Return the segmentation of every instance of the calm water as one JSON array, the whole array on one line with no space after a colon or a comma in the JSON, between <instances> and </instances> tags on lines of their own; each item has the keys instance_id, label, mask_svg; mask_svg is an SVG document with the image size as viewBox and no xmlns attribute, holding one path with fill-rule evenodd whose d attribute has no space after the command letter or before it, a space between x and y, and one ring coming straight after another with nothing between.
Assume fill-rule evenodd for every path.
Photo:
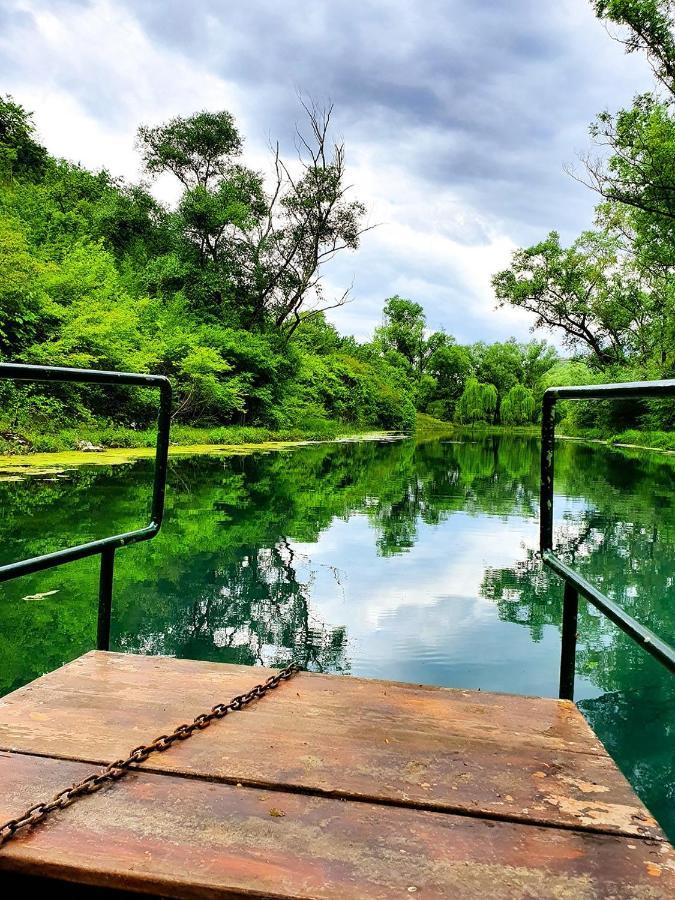
<instances>
[{"instance_id":1,"label":"calm water","mask_svg":"<svg viewBox=\"0 0 675 900\"><path fill-rule=\"evenodd\" d=\"M556 696L562 585L536 561L539 469L537 441L524 438L480 438L453 440L343 443L237 457L194 457L172 460L166 524L158 539L117 553L112 649L253 664L281 664L293 654L310 669L434 684ZM674 458L563 442L558 445L556 481L556 538L559 551L590 579L668 640L675 639L675 573ZM599 614L582 603L576 694L581 708L648 806L675 837L675 681ZM151 463L144 462L111 468L90 467L0 484L0 562L35 555L73 543L136 527L148 516ZM97 561L87 560L0 587L0 695L94 646Z\"/></svg>"}]
</instances>

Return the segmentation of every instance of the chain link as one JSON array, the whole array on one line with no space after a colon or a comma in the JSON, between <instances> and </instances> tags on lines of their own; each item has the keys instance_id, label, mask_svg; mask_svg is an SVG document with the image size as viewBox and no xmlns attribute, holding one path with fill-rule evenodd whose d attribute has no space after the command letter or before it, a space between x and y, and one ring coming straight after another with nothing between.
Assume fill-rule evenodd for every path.
<instances>
[{"instance_id":1,"label":"chain link","mask_svg":"<svg viewBox=\"0 0 675 900\"><path fill-rule=\"evenodd\" d=\"M234 697L227 703L216 704L209 712L197 715L192 722L179 725L169 734L160 735L147 745L141 745L133 749L126 758L115 761L99 772L91 774L79 782L61 790L50 800L34 804L21 815L0 824L0 847L14 837L20 830L40 823L53 811L66 808L80 797L96 792L107 783L117 781L138 765L146 761L152 753L167 751L175 742L188 739L198 730L205 730L214 720L224 718L229 712L241 710L253 701L261 698L300 671L300 666L292 663L245 693Z\"/></svg>"}]
</instances>

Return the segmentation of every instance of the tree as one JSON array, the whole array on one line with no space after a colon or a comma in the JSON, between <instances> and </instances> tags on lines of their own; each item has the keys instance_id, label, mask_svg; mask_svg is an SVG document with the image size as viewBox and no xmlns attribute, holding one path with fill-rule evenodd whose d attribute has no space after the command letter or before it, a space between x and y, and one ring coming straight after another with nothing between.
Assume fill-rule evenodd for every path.
<instances>
[{"instance_id":1,"label":"tree","mask_svg":"<svg viewBox=\"0 0 675 900\"><path fill-rule=\"evenodd\" d=\"M313 292L300 284L320 256L325 262L338 235L354 240L354 213L342 181L344 155L327 141L327 119L314 116L324 156L310 137L305 143L315 151L311 165L285 165L276 152L277 173L284 183L270 194L261 175L242 164L240 136L229 113L201 113L141 131L139 141L149 173L171 172L183 187L177 207L170 212L155 201L146 188L45 155L43 167L28 166L31 153L44 157L34 138L29 115L10 98L1 105L3 159L13 165L0 176L0 357L26 362L162 373L174 382L174 420L199 426L250 425L320 436L333 435L339 423L355 427L411 430L414 426L413 383L377 351L342 337L311 302ZM63 432L84 418L99 427L152 426L156 398L144 390L55 384L25 391L5 384L1 398L8 428L31 444L44 429ZM293 299L293 311L280 327L284 302ZM274 269L279 252L288 270Z\"/></svg>"},{"instance_id":2,"label":"tree","mask_svg":"<svg viewBox=\"0 0 675 900\"><path fill-rule=\"evenodd\" d=\"M644 52L656 76L655 90L636 97L631 108L612 114L605 110L591 128L592 137L602 146L605 159L584 158L587 176L585 182L602 196L603 201L598 208L598 220L606 228L621 236L625 247L661 314L655 319L650 338L654 368L650 375L671 375L675 369L675 151L675 20L672 3L667 0L595 0L594 5L599 18L619 28L613 36L625 46L627 52Z\"/></svg>"},{"instance_id":3,"label":"tree","mask_svg":"<svg viewBox=\"0 0 675 900\"><path fill-rule=\"evenodd\" d=\"M600 231L584 232L569 248L562 247L557 232L551 232L545 240L528 248L515 251L510 268L493 275L492 283L500 306L510 304L536 314L534 327L545 327L562 332L564 343L572 349L584 348L591 351L600 365L624 362L631 355L648 356L651 350L649 338L655 322L663 318L663 304L647 290L638 273L623 256L619 237Z\"/></svg>"},{"instance_id":4,"label":"tree","mask_svg":"<svg viewBox=\"0 0 675 900\"><path fill-rule=\"evenodd\" d=\"M228 177L232 163L232 157L240 155L242 150L242 141L231 114L226 111L211 112L202 111L185 118L179 116L157 127L139 126L137 138L144 164L148 172L154 175L168 171L172 172L187 190L197 187L208 188L215 182Z\"/></svg>"},{"instance_id":5,"label":"tree","mask_svg":"<svg viewBox=\"0 0 675 900\"><path fill-rule=\"evenodd\" d=\"M525 346L521 345L522 355L523 383L532 390L536 389L541 380L552 367L557 364L559 357L555 348L544 341L531 340Z\"/></svg>"},{"instance_id":6,"label":"tree","mask_svg":"<svg viewBox=\"0 0 675 900\"><path fill-rule=\"evenodd\" d=\"M175 118L165 125L139 129L138 138L147 170L152 174L170 170L186 188L174 217L178 239L179 266L171 266L172 273L181 272L187 293L202 310L225 319L232 315L243 327L275 328L289 338L302 323L323 311L347 302L349 290L331 301L323 296L323 265L344 250L358 248L365 208L359 201L348 199L349 188L345 183L345 144L329 142L332 107L324 110L304 103L310 134L297 131L298 163L291 165L283 161L277 144L274 153L274 178L269 192L260 174L236 162L243 146L230 113L202 113L186 118Z\"/></svg>"},{"instance_id":7,"label":"tree","mask_svg":"<svg viewBox=\"0 0 675 900\"><path fill-rule=\"evenodd\" d=\"M289 337L303 321L328 309L343 305L349 298L349 289L330 301L324 297L322 283L322 266L342 251L358 249L361 235L369 228L362 224L367 209L360 201L348 199L349 186L345 184L345 148L342 142L330 144L331 106L325 109L303 103L309 127L308 137L297 129L297 143L300 167L300 176L295 176L280 156L277 145L275 156L276 178L266 220L256 229L253 258L257 287L258 309L271 311L276 328L283 328Z\"/></svg>"},{"instance_id":8,"label":"tree","mask_svg":"<svg viewBox=\"0 0 675 900\"><path fill-rule=\"evenodd\" d=\"M40 282L45 266L32 256L25 232L18 221L0 215L0 356L11 358L31 343L41 333L47 309L53 316L56 311L49 303Z\"/></svg>"},{"instance_id":9,"label":"tree","mask_svg":"<svg viewBox=\"0 0 675 900\"><path fill-rule=\"evenodd\" d=\"M642 51L646 53L657 78L671 93L675 86L675 50L674 21L671 0L594 0L594 7L598 17L627 27L629 31L627 38L621 39L628 52Z\"/></svg>"},{"instance_id":10,"label":"tree","mask_svg":"<svg viewBox=\"0 0 675 900\"><path fill-rule=\"evenodd\" d=\"M224 379L223 375L231 371L232 367L214 347L197 345L186 353L180 362L179 374L183 397L173 415L174 419L180 418L193 422L204 422L210 419L216 423L228 417L234 412L241 412L245 407L241 381L236 379Z\"/></svg>"},{"instance_id":11,"label":"tree","mask_svg":"<svg viewBox=\"0 0 675 900\"><path fill-rule=\"evenodd\" d=\"M658 91L637 96L632 108L614 115L604 111L591 129L592 137L611 150L607 163L586 157L585 162L591 186L610 202L622 204L646 214L655 223L670 230L671 239L675 225L675 120L673 116L673 103L675 99L675 22L671 0L594 0L595 13L603 20L619 26L624 30L615 35L629 53L640 51L645 53L656 76Z\"/></svg>"},{"instance_id":12,"label":"tree","mask_svg":"<svg viewBox=\"0 0 675 900\"><path fill-rule=\"evenodd\" d=\"M0 96L0 180L15 177L38 177L43 172L47 156L46 149L35 140L35 130L32 120L32 115L8 95L4 97Z\"/></svg>"},{"instance_id":13,"label":"tree","mask_svg":"<svg viewBox=\"0 0 675 900\"><path fill-rule=\"evenodd\" d=\"M430 378L433 383L425 406L419 406L440 418L452 419L455 413L456 404L463 392L467 379L473 371L470 349L456 344L452 337L444 335L444 341L431 352L426 367L427 375L422 377Z\"/></svg>"},{"instance_id":14,"label":"tree","mask_svg":"<svg viewBox=\"0 0 675 900\"><path fill-rule=\"evenodd\" d=\"M672 103L661 102L651 94L644 94L635 98L633 107L613 115L608 112L601 113L591 129L592 136L601 146L610 148L611 154L606 162L599 161L590 156L583 157L589 177L588 184L607 201L626 205L644 213L659 227L672 235L675 227L675 124L673 120Z\"/></svg>"},{"instance_id":15,"label":"tree","mask_svg":"<svg viewBox=\"0 0 675 900\"><path fill-rule=\"evenodd\" d=\"M469 378L457 407L457 412L460 423L473 424L480 422L488 422L493 418L497 405L497 392L494 385L480 383L474 378Z\"/></svg>"},{"instance_id":16,"label":"tree","mask_svg":"<svg viewBox=\"0 0 675 900\"><path fill-rule=\"evenodd\" d=\"M494 384L499 398L503 397L511 387L523 380L524 375L522 350L516 339L512 338L504 342L498 342L488 345L482 342L473 345L471 350L476 376L479 381Z\"/></svg>"},{"instance_id":17,"label":"tree","mask_svg":"<svg viewBox=\"0 0 675 900\"><path fill-rule=\"evenodd\" d=\"M395 295L385 301L382 325L376 329L373 341L374 346L389 364L402 371L414 390L416 408L440 418L452 419L456 403L472 370L471 356L467 348L458 346L452 336L440 331L426 335L426 317L421 305L411 300Z\"/></svg>"},{"instance_id":18,"label":"tree","mask_svg":"<svg viewBox=\"0 0 675 900\"><path fill-rule=\"evenodd\" d=\"M529 423L533 420L535 409L535 403L532 391L520 383L512 387L501 401L500 410L500 417L502 424L511 425L523 425Z\"/></svg>"},{"instance_id":19,"label":"tree","mask_svg":"<svg viewBox=\"0 0 675 900\"><path fill-rule=\"evenodd\" d=\"M592 0L597 16L611 26L619 26L615 37L631 52L645 52L657 79L654 91L637 96L629 109L602 112L591 127L591 135L603 151L598 159L588 153L583 159L587 175L580 179L602 197L596 211L596 230L585 232L567 248L562 247L556 231L534 246L516 251L510 268L493 276L493 284L499 304L510 303L535 314L534 328L545 327L562 332L565 344L572 349L590 351L598 368L611 370L607 377L620 378L628 365L634 367L631 377L669 376L675 368L675 22L671 0Z\"/></svg>"},{"instance_id":20,"label":"tree","mask_svg":"<svg viewBox=\"0 0 675 900\"><path fill-rule=\"evenodd\" d=\"M385 301L383 312L383 324L375 332L375 340L386 354L392 352L398 354L405 359L411 372L419 375L423 371L427 347L427 342L425 338L426 318L422 305L394 294Z\"/></svg>"}]
</instances>

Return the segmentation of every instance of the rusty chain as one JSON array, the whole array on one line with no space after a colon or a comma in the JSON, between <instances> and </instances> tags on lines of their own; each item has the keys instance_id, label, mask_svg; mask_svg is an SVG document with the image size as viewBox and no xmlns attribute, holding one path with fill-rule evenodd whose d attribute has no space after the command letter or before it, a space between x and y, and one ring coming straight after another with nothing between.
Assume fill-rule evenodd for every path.
<instances>
[{"instance_id":1,"label":"rusty chain","mask_svg":"<svg viewBox=\"0 0 675 900\"><path fill-rule=\"evenodd\" d=\"M167 751L175 742L188 739L198 730L205 730L214 720L224 718L229 712L240 710L253 701L261 698L300 671L300 666L292 663L246 693L234 697L227 703L215 704L208 713L201 713L190 723L181 724L169 734L160 735L149 744L136 747L126 758L115 761L99 772L91 774L79 782L59 791L50 801L36 803L19 816L0 824L0 847L11 839L22 829L39 824L53 811L66 808L80 797L97 792L107 783L116 781L135 769L138 764L146 761L152 753Z\"/></svg>"}]
</instances>

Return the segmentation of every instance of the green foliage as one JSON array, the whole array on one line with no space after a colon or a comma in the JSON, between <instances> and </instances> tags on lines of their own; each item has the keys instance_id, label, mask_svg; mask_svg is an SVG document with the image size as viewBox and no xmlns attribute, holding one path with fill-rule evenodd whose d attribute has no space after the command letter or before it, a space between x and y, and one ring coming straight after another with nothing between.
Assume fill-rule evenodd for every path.
<instances>
[{"instance_id":1,"label":"green foliage","mask_svg":"<svg viewBox=\"0 0 675 900\"><path fill-rule=\"evenodd\" d=\"M472 347L472 353L477 380L494 385L500 397L504 395L514 386L524 380L523 348L512 338L506 342L489 345L479 342Z\"/></svg>"},{"instance_id":2,"label":"green foliage","mask_svg":"<svg viewBox=\"0 0 675 900\"><path fill-rule=\"evenodd\" d=\"M568 248L561 247L558 233L552 231L545 240L529 248L517 250L513 256L511 267L496 274L492 282L500 305L510 304L535 314L535 326L561 329L566 346L574 350L584 350L592 352L600 366L622 363L632 357L645 362L650 358L653 337L663 325L664 317L663 303L648 292L626 260L621 258L620 238L604 232L585 232Z\"/></svg>"},{"instance_id":3,"label":"green foliage","mask_svg":"<svg viewBox=\"0 0 675 900\"><path fill-rule=\"evenodd\" d=\"M457 417L459 422L469 424L492 421L497 407L497 391L494 385L490 384L480 383L477 379L472 377L467 382L457 407Z\"/></svg>"},{"instance_id":4,"label":"green foliage","mask_svg":"<svg viewBox=\"0 0 675 900\"><path fill-rule=\"evenodd\" d=\"M345 196L343 145L328 143L330 112L307 107L309 134L303 141L303 157L293 177L277 152L272 187L242 161L242 139L229 112L203 112L139 130L139 147L149 174L173 173L183 188L175 209L162 208L146 189L48 156L36 141L30 115L9 98L0 102L0 145L6 165L0 180L0 358L37 363L162 373L174 382L174 426L209 430L247 428L286 434L332 434L341 429L414 430L418 410L445 421L498 423L516 425L531 421L549 377L560 366L556 352L543 341L461 345L443 331L429 332L422 305L398 295L385 300L382 325L365 345L342 335L325 319L320 266L342 249L358 246L363 206ZM565 250L553 234L535 253L521 250L520 269L497 276L508 302L539 303L543 310L564 281L567 307L556 307L566 322L576 321L581 335L569 343L578 349L586 329L597 344L596 369L602 358L616 366L641 365L658 374L670 365L674 343L668 304L625 265L617 237L591 232ZM43 449L76 443L78 421L95 430L103 442L125 446L144 441L154 422L155 397L149 391L58 385L22 389L0 386L1 423L12 447ZM590 428L615 433L638 424L653 431L673 426L673 404L643 404L637 419L584 405L562 409L570 429ZM573 360L562 378L590 378ZM657 251L644 240L642 259Z\"/></svg>"},{"instance_id":5,"label":"green foliage","mask_svg":"<svg viewBox=\"0 0 675 900\"><path fill-rule=\"evenodd\" d=\"M37 177L42 171L47 157L46 150L35 139L35 132L31 117L21 105L14 102L12 98L0 96L0 182L13 177Z\"/></svg>"},{"instance_id":6,"label":"green foliage","mask_svg":"<svg viewBox=\"0 0 675 900\"><path fill-rule=\"evenodd\" d=\"M242 141L231 114L226 111L214 112L202 111L187 118L177 117L162 125L155 127L141 126L138 131L138 140L146 169L153 174L159 174L167 170L172 172L186 188L209 185L213 181L225 177L229 171L229 157L241 154Z\"/></svg>"},{"instance_id":7,"label":"green foliage","mask_svg":"<svg viewBox=\"0 0 675 900\"><path fill-rule=\"evenodd\" d=\"M21 349L29 345L45 326L44 320L48 318L54 321L56 311L40 284L44 271L44 265L31 254L25 232L18 220L0 216L0 354L8 354L16 348Z\"/></svg>"},{"instance_id":8,"label":"green foliage","mask_svg":"<svg viewBox=\"0 0 675 900\"><path fill-rule=\"evenodd\" d=\"M148 173L155 175L171 171L185 189L175 211L167 215L170 239L165 259L156 261L152 272L161 289L180 289L199 315L257 331L275 329L289 338L306 318L346 301L348 291L334 303L323 298L322 266L342 250L358 248L365 208L359 201L347 199L344 145L330 145L329 132L332 109L323 110L303 104L309 128L307 137L299 132L300 157L292 174L276 148L274 163L275 176L268 191L259 173L237 162L243 144L229 112L202 112L155 127L140 127L137 138Z\"/></svg>"},{"instance_id":9,"label":"green foliage","mask_svg":"<svg viewBox=\"0 0 675 900\"><path fill-rule=\"evenodd\" d=\"M426 401L421 393L419 407L438 417L450 420L454 417L457 402L462 393L467 379L473 370L471 349L455 344L452 338L448 337L442 342L438 341L438 346L432 350L427 363L428 397Z\"/></svg>"},{"instance_id":10,"label":"green foliage","mask_svg":"<svg viewBox=\"0 0 675 900\"><path fill-rule=\"evenodd\" d=\"M528 388L521 384L516 384L511 388L503 399L500 406L500 417L502 424L509 425L524 425L532 422L535 411L535 403L533 393Z\"/></svg>"},{"instance_id":11,"label":"green foliage","mask_svg":"<svg viewBox=\"0 0 675 900\"><path fill-rule=\"evenodd\" d=\"M381 347L384 353L392 352L400 355L412 370L420 372L423 368L423 364L427 343L425 339L426 320L423 308L417 303L396 295L385 300L383 315L383 325L376 330L374 339Z\"/></svg>"},{"instance_id":12,"label":"green foliage","mask_svg":"<svg viewBox=\"0 0 675 900\"><path fill-rule=\"evenodd\" d=\"M470 422L487 421L493 418L499 401L516 385L524 384L529 390L535 390L544 374L555 364L558 358L555 350L543 341L533 341L524 345L514 339L489 345L479 342L469 347L456 344L454 337L443 332L427 333L424 310L419 304L398 295L385 300L382 326L376 329L371 349L399 371L414 388L414 400L417 410L447 421ZM481 392L476 389L474 381L485 385Z\"/></svg>"},{"instance_id":13,"label":"green foliage","mask_svg":"<svg viewBox=\"0 0 675 900\"><path fill-rule=\"evenodd\" d=\"M277 185L276 193L269 197L260 175L240 163L242 142L230 113L200 113L139 131L139 145L149 174L171 171L185 188L174 211L164 209L143 189L50 157L34 140L30 115L10 99L0 101L0 156L4 166L0 180L0 358L44 364L163 373L174 381L174 424L210 429L252 426L267 433L328 435L354 428L413 428L412 387L397 369L378 354L361 353L352 338L342 338L317 307L304 311L312 284L317 290L320 264L342 245L357 246L361 205L343 200L343 150L338 145L331 160L326 142L327 122L308 112L324 157L311 156L301 177ZM31 440L27 445L10 440L10 447L55 448L77 441L77 422L94 429L103 442L125 446L142 441L154 419L155 396L140 390L55 385L27 390L1 385L2 428ZM305 270L308 248L317 241L319 257ZM285 172L283 161L277 157L278 172Z\"/></svg>"},{"instance_id":14,"label":"green foliage","mask_svg":"<svg viewBox=\"0 0 675 900\"><path fill-rule=\"evenodd\" d=\"M178 371L179 384L185 385L185 399L174 415L174 419L181 415L193 421L204 419L205 410L213 410L214 415L226 416L234 411L242 411L244 407L244 400L240 386L234 379L224 379L223 375L232 368L215 348L206 346L199 346L189 350L182 359Z\"/></svg>"},{"instance_id":15,"label":"green foliage","mask_svg":"<svg viewBox=\"0 0 675 900\"><path fill-rule=\"evenodd\" d=\"M593 0L597 17L628 27L628 35L624 42L627 52L642 51L647 55L658 79L666 86L671 88L675 83L675 43L673 14L671 0Z\"/></svg>"},{"instance_id":16,"label":"green foliage","mask_svg":"<svg viewBox=\"0 0 675 900\"><path fill-rule=\"evenodd\" d=\"M675 452L675 433L669 432L629 429L613 436L609 439L612 444L654 448Z\"/></svg>"}]
</instances>

